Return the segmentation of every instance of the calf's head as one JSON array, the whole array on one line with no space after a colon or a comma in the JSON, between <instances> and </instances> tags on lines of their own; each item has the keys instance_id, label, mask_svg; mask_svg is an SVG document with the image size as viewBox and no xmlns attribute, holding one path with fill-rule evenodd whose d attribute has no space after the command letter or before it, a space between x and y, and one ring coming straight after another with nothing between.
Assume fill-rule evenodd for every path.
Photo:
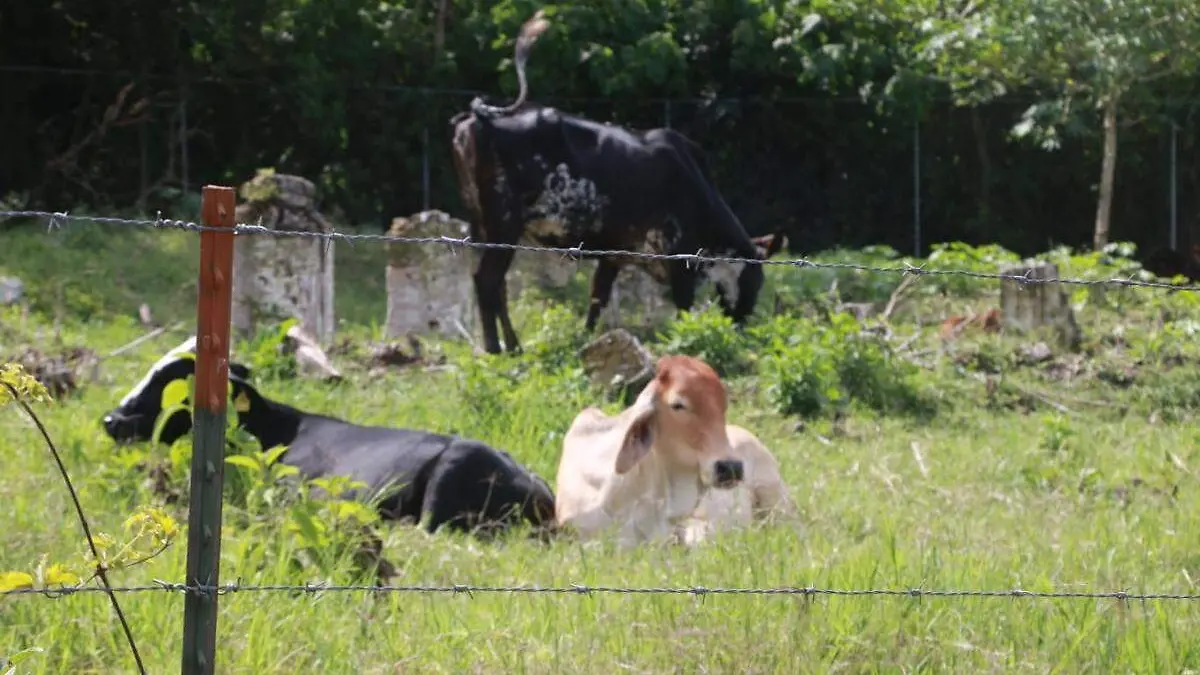
<instances>
[{"instance_id":1,"label":"calf's head","mask_svg":"<svg viewBox=\"0 0 1200 675\"><path fill-rule=\"evenodd\" d=\"M164 409L164 395L177 387L176 382L186 386L187 378L195 374L195 336L171 350L156 362L143 377L121 400L117 406L103 417L102 422L107 435L118 443L126 443L151 440L159 417ZM163 424L159 439L163 443L170 444L190 431L192 424L191 414L186 410L177 410ZM237 363L231 363L229 367L230 374L245 379L250 377L249 368Z\"/></svg>"},{"instance_id":2,"label":"calf's head","mask_svg":"<svg viewBox=\"0 0 1200 675\"><path fill-rule=\"evenodd\" d=\"M639 396L633 407L635 412L616 459L615 470L618 475L631 471L652 449L671 472L677 473L694 472L703 485L719 488L732 488L744 479L744 465L733 453L726 431L727 392L717 373L705 362L689 356L665 356L658 361L655 377Z\"/></svg>"}]
</instances>

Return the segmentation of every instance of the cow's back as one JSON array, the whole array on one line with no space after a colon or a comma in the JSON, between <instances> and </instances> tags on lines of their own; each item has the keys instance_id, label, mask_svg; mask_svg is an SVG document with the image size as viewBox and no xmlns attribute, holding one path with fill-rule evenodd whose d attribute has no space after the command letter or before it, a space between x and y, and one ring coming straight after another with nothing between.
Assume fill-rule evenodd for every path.
<instances>
[{"instance_id":1,"label":"cow's back","mask_svg":"<svg viewBox=\"0 0 1200 675\"><path fill-rule=\"evenodd\" d=\"M413 430L357 425L321 416L310 416L303 419L297 434L284 457L285 462L300 469L303 475L322 476L334 475L345 476L366 483L365 493L372 494L379 490L403 486L402 492L408 493L420 482L415 479L453 439L448 436Z\"/></svg>"},{"instance_id":2,"label":"cow's back","mask_svg":"<svg viewBox=\"0 0 1200 675\"><path fill-rule=\"evenodd\" d=\"M601 498L603 488L612 473L623 436L624 428L621 424L620 416L609 416L596 407L589 407L580 412L573 421L563 439L563 447L555 480L556 522L561 526L596 508Z\"/></svg>"}]
</instances>

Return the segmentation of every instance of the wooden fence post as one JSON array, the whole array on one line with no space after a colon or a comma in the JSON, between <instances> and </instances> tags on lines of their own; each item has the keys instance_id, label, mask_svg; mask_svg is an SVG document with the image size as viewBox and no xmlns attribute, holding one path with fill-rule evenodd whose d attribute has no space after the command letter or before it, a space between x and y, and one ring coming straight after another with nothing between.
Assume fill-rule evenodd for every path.
<instances>
[{"instance_id":1,"label":"wooden fence post","mask_svg":"<svg viewBox=\"0 0 1200 675\"><path fill-rule=\"evenodd\" d=\"M202 222L206 227L228 228L228 231L202 231L197 308L197 345L193 415L193 446L185 584L213 586L218 585L222 518L222 502L228 373L235 210L235 190L230 187L205 185L202 194ZM183 635L182 675L211 675L214 671L218 601L217 593L188 592L185 597Z\"/></svg>"}]
</instances>

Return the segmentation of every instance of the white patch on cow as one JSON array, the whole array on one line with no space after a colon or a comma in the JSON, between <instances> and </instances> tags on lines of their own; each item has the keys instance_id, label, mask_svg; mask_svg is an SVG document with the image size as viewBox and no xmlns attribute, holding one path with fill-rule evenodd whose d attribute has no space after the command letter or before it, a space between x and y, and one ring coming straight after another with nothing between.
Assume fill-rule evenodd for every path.
<instances>
[{"instance_id":1,"label":"white patch on cow","mask_svg":"<svg viewBox=\"0 0 1200 675\"><path fill-rule=\"evenodd\" d=\"M680 229L677 220L672 216L667 216L663 228L652 228L645 231L643 240L633 248L636 251L654 255L666 255L674 251L680 235ZM669 284L669 271L668 262L660 259L642 258L635 258L632 262L652 277L657 282L664 285Z\"/></svg>"},{"instance_id":2,"label":"white patch on cow","mask_svg":"<svg viewBox=\"0 0 1200 675\"><path fill-rule=\"evenodd\" d=\"M188 352L196 352L196 339L193 335L161 357L147 372L144 376L120 401L117 408L123 408L132 402L145 388L157 372L179 358L180 354Z\"/></svg>"},{"instance_id":3,"label":"white patch on cow","mask_svg":"<svg viewBox=\"0 0 1200 675\"><path fill-rule=\"evenodd\" d=\"M636 250L640 252L656 255L666 254L672 242L668 240L667 236L661 229L651 229L646 232L645 237ZM666 261L662 260L646 258L637 258L635 263L639 266L657 282L664 285L669 283L669 273Z\"/></svg>"},{"instance_id":4,"label":"white patch on cow","mask_svg":"<svg viewBox=\"0 0 1200 675\"><path fill-rule=\"evenodd\" d=\"M547 173L543 180L543 189L530 210L530 222L539 222L538 229L552 230L555 235L567 233L569 223L578 222L588 215L589 229L598 229L601 223L601 212L608 199L598 193L597 188L594 182L586 178L573 179L566 164L561 163L556 166L554 171Z\"/></svg>"},{"instance_id":5,"label":"white patch on cow","mask_svg":"<svg viewBox=\"0 0 1200 675\"><path fill-rule=\"evenodd\" d=\"M561 239L567 236L567 232L562 218L553 217L539 218L531 220L525 226L524 234L531 239Z\"/></svg>"},{"instance_id":6,"label":"white patch on cow","mask_svg":"<svg viewBox=\"0 0 1200 675\"><path fill-rule=\"evenodd\" d=\"M707 271L707 277L716 284L721 284L724 290L726 299L730 306L736 305L739 291L738 280L747 263L741 262L732 263L726 262L714 262Z\"/></svg>"}]
</instances>

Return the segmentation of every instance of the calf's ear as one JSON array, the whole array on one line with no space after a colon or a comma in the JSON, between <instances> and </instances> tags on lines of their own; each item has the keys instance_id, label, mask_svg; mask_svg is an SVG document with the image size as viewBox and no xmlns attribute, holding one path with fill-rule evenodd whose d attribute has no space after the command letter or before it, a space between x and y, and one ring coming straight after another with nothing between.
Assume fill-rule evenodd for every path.
<instances>
[{"instance_id":1,"label":"calf's ear","mask_svg":"<svg viewBox=\"0 0 1200 675\"><path fill-rule=\"evenodd\" d=\"M614 469L617 474L624 474L631 470L648 452L653 442L656 393L651 388L657 389L657 381L653 381L642 394L632 408L631 418L623 434Z\"/></svg>"}]
</instances>

